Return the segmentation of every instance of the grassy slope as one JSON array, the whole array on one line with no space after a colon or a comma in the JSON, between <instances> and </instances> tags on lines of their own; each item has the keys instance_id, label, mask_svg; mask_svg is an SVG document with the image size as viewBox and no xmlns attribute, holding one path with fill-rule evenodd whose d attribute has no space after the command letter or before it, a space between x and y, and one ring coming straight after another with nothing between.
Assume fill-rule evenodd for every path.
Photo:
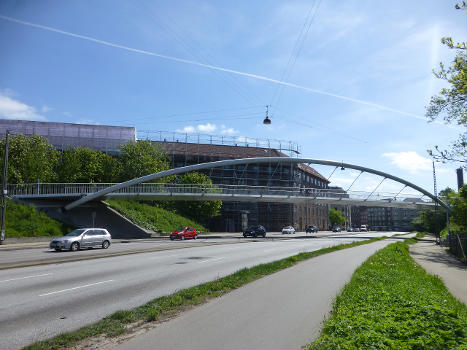
<instances>
[{"instance_id":1,"label":"grassy slope","mask_svg":"<svg viewBox=\"0 0 467 350\"><path fill-rule=\"evenodd\" d=\"M386 247L368 259L362 266L358 268L335 302L332 315L325 324L320 337L305 349L311 350L342 349L418 349L422 350L459 349L467 349L467 314L466 307L449 293L440 279L425 272L409 255L407 242L399 242Z\"/></svg>"},{"instance_id":2,"label":"grassy slope","mask_svg":"<svg viewBox=\"0 0 467 350\"><path fill-rule=\"evenodd\" d=\"M62 223L52 219L42 212L38 211L31 205L24 205L11 201L7 201L6 220L6 238L19 237L57 236L61 236L71 231L71 229Z\"/></svg>"},{"instance_id":3,"label":"grassy slope","mask_svg":"<svg viewBox=\"0 0 467 350\"><path fill-rule=\"evenodd\" d=\"M204 227L191 220L174 213L161 208L134 201L118 200L108 200L107 202L111 207L119 212L131 221L138 225L147 229L150 229L155 231L160 230L163 232L170 232L179 226L190 226L194 227L199 231L209 231Z\"/></svg>"}]
</instances>

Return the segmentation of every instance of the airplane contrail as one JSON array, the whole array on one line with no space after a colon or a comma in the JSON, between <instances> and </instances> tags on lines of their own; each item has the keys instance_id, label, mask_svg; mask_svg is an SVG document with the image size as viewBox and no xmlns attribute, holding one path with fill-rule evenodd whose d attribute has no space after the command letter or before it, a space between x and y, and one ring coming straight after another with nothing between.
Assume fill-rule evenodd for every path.
<instances>
[{"instance_id":1,"label":"airplane contrail","mask_svg":"<svg viewBox=\"0 0 467 350\"><path fill-rule=\"evenodd\" d=\"M11 17L5 16L0 14L0 18L4 20L21 24L28 26L37 28L93 42L107 46L156 57L168 60L197 66L247 77L282 85L310 92L318 94L332 97L360 104L377 108L383 110L392 112L425 121L427 120L425 117L415 114L399 110L379 104L359 99L349 97L288 82L275 79L255 74L240 71L219 66L216 66L199 62L161 54L145 50L138 49L110 42L66 31L51 27L25 21Z\"/></svg>"}]
</instances>

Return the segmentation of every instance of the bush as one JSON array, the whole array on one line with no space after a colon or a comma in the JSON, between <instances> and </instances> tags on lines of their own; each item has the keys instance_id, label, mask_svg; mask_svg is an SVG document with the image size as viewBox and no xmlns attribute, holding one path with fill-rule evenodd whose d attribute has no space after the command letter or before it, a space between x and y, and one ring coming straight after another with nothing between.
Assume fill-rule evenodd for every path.
<instances>
[{"instance_id":1,"label":"bush","mask_svg":"<svg viewBox=\"0 0 467 350\"><path fill-rule=\"evenodd\" d=\"M50 218L42 212L37 210L33 205L25 205L11 201L7 201L6 220L6 238L19 237L59 236L61 236L71 231L71 228L60 222Z\"/></svg>"}]
</instances>

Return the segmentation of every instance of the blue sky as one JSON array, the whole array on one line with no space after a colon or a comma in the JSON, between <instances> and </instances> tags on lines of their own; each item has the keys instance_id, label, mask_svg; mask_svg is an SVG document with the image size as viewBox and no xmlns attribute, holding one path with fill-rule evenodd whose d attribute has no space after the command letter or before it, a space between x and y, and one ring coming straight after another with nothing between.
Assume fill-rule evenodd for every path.
<instances>
[{"instance_id":1,"label":"blue sky","mask_svg":"<svg viewBox=\"0 0 467 350\"><path fill-rule=\"evenodd\" d=\"M337 160L366 166L399 176L432 191L432 163L425 151L436 144L445 147L464 130L439 123L427 123L424 114L430 97L444 86L431 73L440 61L450 62L454 53L440 44L440 37L451 36L458 41L467 41L467 24L465 11L454 11L455 1L346 1L338 3L322 0L296 1L89 1L3 0L0 4L0 118L134 126L140 131L153 130L196 132L234 137L268 138L294 141L300 144L303 157ZM456 187L455 164L437 163L438 188ZM348 187L358 173L346 170L332 175L332 184ZM352 189L370 190L380 182L379 178L362 176ZM398 192L402 186L389 182L382 184L381 190ZM262 125L266 105L270 105L271 126ZM327 177L333 169L316 167Z\"/></svg>"}]
</instances>

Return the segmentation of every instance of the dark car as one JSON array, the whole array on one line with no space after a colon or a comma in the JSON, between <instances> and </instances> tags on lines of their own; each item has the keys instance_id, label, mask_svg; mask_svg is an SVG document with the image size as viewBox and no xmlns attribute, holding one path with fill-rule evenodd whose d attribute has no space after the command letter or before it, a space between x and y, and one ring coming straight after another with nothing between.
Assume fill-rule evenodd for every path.
<instances>
[{"instance_id":1,"label":"dark car","mask_svg":"<svg viewBox=\"0 0 467 350\"><path fill-rule=\"evenodd\" d=\"M341 232L341 228L339 227L334 227L333 230L333 232Z\"/></svg>"},{"instance_id":2,"label":"dark car","mask_svg":"<svg viewBox=\"0 0 467 350\"><path fill-rule=\"evenodd\" d=\"M306 231L306 233L317 233L318 231L318 227L314 225L309 225L311 226L307 226Z\"/></svg>"},{"instance_id":3,"label":"dark car","mask_svg":"<svg viewBox=\"0 0 467 350\"><path fill-rule=\"evenodd\" d=\"M244 238L245 237L250 236L255 237L260 236L265 237L266 235L266 229L261 225L257 225L255 226L251 226L246 229L243 233Z\"/></svg>"}]
</instances>

